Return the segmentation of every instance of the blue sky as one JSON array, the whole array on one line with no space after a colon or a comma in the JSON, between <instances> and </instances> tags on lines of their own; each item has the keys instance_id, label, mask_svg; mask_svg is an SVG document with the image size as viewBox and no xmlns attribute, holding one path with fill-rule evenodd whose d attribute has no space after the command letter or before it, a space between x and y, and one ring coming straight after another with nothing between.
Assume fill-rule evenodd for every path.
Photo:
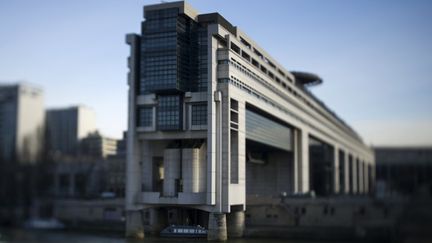
<instances>
[{"instance_id":1,"label":"blue sky","mask_svg":"<svg viewBox=\"0 0 432 243\"><path fill-rule=\"evenodd\" d=\"M361 134L366 142L376 145L432 145L432 1L404 1L306 0L289 1L285 0L249 1L245 0L192 0L188 2L202 13L218 11L233 24L238 26L289 70L314 71L324 79L324 85L311 89L314 93ZM0 81L12 81L23 80L44 87L46 107L58 107L76 104L84 104L93 108L97 115L98 125L104 134L119 138L126 127L127 89L126 81L128 46L124 43L125 33L139 32L143 5L161 2L129 0L57 1L53 0L35 1L14 0L10 1L0 1Z\"/></svg>"}]
</instances>

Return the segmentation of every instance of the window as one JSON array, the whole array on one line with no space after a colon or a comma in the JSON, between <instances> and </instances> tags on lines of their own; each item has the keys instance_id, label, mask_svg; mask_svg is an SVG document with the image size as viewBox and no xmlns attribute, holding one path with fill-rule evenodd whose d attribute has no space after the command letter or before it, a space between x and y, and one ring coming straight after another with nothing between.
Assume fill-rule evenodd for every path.
<instances>
[{"instance_id":1,"label":"window","mask_svg":"<svg viewBox=\"0 0 432 243\"><path fill-rule=\"evenodd\" d=\"M251 49L251 45L245 40L241 37L240 38L241 42L246 46L247 46L247 48Z\"/></svg>"},{"instance_id":2,"label":"window","mask_svg":"<svg viewBox=\"0 0 432 243\"><path fill-rule=\"evenodd\" d=\"M180 96L176 95L169 95L165 96L159 96L158 99L159 102L158 107L158 116L157 114L158 128L161 130L179 130L181 127L181 107Z\"/></svg>"},{"instance_id":3,"label":"window","mask_svg":"<svg viewBox=\"0 0 432 243\"><path fill-rule=\"evenodd\" d=\"M243 51L242 50L241 55L242 57L249 61L250 61L250 55Z\"/></svg>"},{"instance_id":4,"label":"window","mask_svg":"<svg viewBox=\"0 0 432 243\"><path fill-rule=\"evenodd\" d=\"M207 123L207 104L198 104L196 105L192 105L191 114L191 123L193 126L198 125L206 125Z\"/></svg>"},{"instance_id":5,"label":"window","mask_svg":"<svg viewBox=\"0 0 432 243\"><path fill-rule=\"evenodd\" d=\"M231 43L231 49L237 53L240 54L240 48L236 45L233 43Z\"/></svg>"},{"instance_id":6,"label":"window","mask_svg":"<svg viewBox=\"0 0 432 243\"><path fill-rule=\"evenodd\" d=\"M149 127L153 126L153 107L149 107L149 106L147 107L140 107L139 106L137 114L138 112L137 118L138 118L137 122L137 126L140 127Z\"/></svg>"},{"instance_id":7,"label":"window","mask_svg":"<svg viewBox=\"0 0 432 243\"><path fill-rule=\"evenodd\" d=\"M259 64L256 60L252 58L252 63L254 66L259 68Z\"/></svg>"}]
</instances>

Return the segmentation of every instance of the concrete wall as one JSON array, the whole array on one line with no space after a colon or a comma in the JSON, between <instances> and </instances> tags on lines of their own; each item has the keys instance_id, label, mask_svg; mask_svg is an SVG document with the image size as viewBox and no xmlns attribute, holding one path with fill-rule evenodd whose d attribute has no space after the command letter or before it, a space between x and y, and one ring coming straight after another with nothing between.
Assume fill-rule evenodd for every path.
<instances>
[{"instance_id":1,"label":"concrete wall","mask_svg":"<svg viewBox=\"0 0 432 243\"><path fill-rule=\"evenodd\" d=\"M294 177L292 153L284 152L275 152L269 154L268 163L261 165L262 164L246 163L246 169L247 173L246 178L247 181L246 186L246 191L248 195L277 196L278 196L283 192L290 194L294 192L293 187Z\"/></svg>"}]
</instances>

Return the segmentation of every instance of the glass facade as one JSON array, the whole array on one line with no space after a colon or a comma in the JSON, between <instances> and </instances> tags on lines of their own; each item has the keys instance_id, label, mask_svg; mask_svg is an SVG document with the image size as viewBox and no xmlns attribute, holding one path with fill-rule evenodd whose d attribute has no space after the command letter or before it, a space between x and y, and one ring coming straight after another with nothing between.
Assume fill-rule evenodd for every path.
<instances>
[{"instance_id":1,"label":"glass facade","mask_svg":"<svg viewBox=\"0 0 432 243\"><path fill-rule=\"evenodd\" d=\"M288 151L292 151L292 132L291 128L287 127L251 110L247 109L246 112L246 138L254 141L258 142Z\"/></svg>"},{"instance_id":2,"label":"glass facade","mask_svg":"<svg viewBox=\"0 0 432 243\"><path fill-rule=\"evenodd\" d=\"M208 75L208 62L207 60L208 56L207 51L208 45L207 28L205 27L199 27L198 32L199 55L198 78L198 91L207 91Z\"/></svg>"},{"instance_id":3,"label":"glass facade","mask_svg":"<svg viewBox=\"0 0 432 243\"><path fill-rule=\"evenodd\" d=\"M168 89L177 90L177 25L178 9L176 8L153 11L149 11L145 13L146 17L146 21L143 22L142 28L141 51L142 55L141 62L141 73L140 92L141 94L159 90Z\"/></svg>"},{"instance_id":4,"label":"glass facade","mask_svg":"<svg viewBox=\"0 0 432 243\"><path fill-rule=\"evenodd\" d=\"M193 126L198 125L207 125L207 104L195 104L197 105L192 105L191 110L191 123Z\"/></svg>"},{"instance_id":5,"label":"glass facade","mask_svg":"<svg viewBox=\"0 0 432 243\"><path fill-rule=\"evenodd\" d=\"M145 12L145 20L142 24L142 32L140 56L140 78L138 86L138 94L144 94L155 93L158 97L158 104L156 108L156 124L153 124L153 113L147 108L141 107L138 111L137 125L145 127L156 125L158 130L181 130L183 121L182 112L183 102L183 93L188 92L207 91L207 84L208 80L207 69L208 64L207 59L208 44L207 39L207 27L198 23L186 15L180 13L179 8L169 8L165 9L151 10ZM203 125L207 123L206 110L206 106L191 107L195 111L192 123L195 125Z\"/></svg>"},{"instance_id":6,"label":"glass facade","mask_svg":"<svg viewBox=\"0 0 432 243\"><path fill-rule=\"evenodd\" d=\"M142 23L141 64L141 75L139 92L142 94L155 92L158 93L196 91L205 91L207 88L207 32L205 27L200 27L199 24L185 15L181 15L178 8L165 9L148 11L145 14L146 20Z\"/></svg>"},{"instance_id":7,"label":"glass facade","mask_svg":"<svg viewBox=\"0 0 432 243\"><path fill-rule=\"evenodd\" d=\"M137 126L140 127L152 127L153 125L153 107L140 107L138 108L137 117Z\"/></svg>"},{"instance_id":8,"label":"glass facade","mask_svg":"<svg viewBox=\"0 0 432 243\"><path fill-rule=\"evenodd\" d=\"M165 95L163 96L158 96L157 124L159 130L180 130L182 127L182 111L181 106L182 108L182 101L180 95Z\"/></svg>"}]
</instances>

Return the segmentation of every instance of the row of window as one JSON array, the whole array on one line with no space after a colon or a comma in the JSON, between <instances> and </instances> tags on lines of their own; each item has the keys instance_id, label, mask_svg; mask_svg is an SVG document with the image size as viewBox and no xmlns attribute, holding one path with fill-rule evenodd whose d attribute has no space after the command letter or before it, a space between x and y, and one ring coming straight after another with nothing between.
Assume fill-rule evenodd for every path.
<instances>
[{"instance_id":1,"label":"row of window","mask_svg":"<svg viewBox=\"0 0 432 243\"><path fill-rule=\"evenodd\" d=\"M146 68L147 70L158 71L163 70L167 70L176 69L177 67L177 65L175 64L156 65L153 64L155 63L150 63L152 64L143 64L143 68Z\"/></svg>"},{"instance_id":2,"label":"row of window","mask_svg":"<svg viewBox=\"0 0 432 243\"><path fill-rule=\"evenodd\" d=\"M250 86L241 81L233 76L230 77L232 78L222 78L218 79L219 84L220 83L230 83L236 87L261 100L275 108L298 119L306 124L308 124L306 121L279 105L271 99L262 94L258 91ZM313 126L309 124L311 127L315 127Z\"/></svg>"},{"instance_id":3,"label":"row of window","mask_svg":"<svg viewBox=\"0 0 432 243\"><path fill-rule=\"evenodd\" d=\"M168 9L154 10L145 12L145 17L147 20L154 19L166 18L175 17L179 14L179 9L177 8L166 8Z\"/></svg>"},{"instance_id":4,"label":"row of window","mask_svg":"<svg viewBox=\"0 0 432 243\"><path fill-rule=\"evenodd\" d=\"M326 117L326 114L321 111L314 106L304 97L297 92L271 72L257 61L235 44L231 42L231 49L253 65L279 84L285 89L287 89L310 107L320 114ZM322 102L319 100L306 89L302 89L307 95L321 106L326 111L339 122L344 125L340 128L357 137L359 136L353 130L340 118ZM267 58L254 48L251 47L249 43L242 41L243 44L250 49L253 49L255 54L257 55L274 69L289 82L293 82L283 71L278 68Z\"/></svg>"},{"instance_id":5,"label":"row of window","mask_svg":"<svg viewBox=\"0 0 432 243\"><path fill-rule=\"evenodd\" d=\"M282 97L285 98L285 94L282 93L282 91L260 77L248 68L241 64L233 58L230 59L232 60L221 60L217 62L220 64L226 64L228 63L232 65L253 79L263 84L273 91L274 92L278 94ZM309 102L302 96L296 91L291 88L291 87L284 85L282 85L285 90L291 93L312 109L318 113L324 115L324 114ZM325 108L324 104L321 105ZM335 114L333 116L337 117ZM343 121L341 123L345 124ZM340 120L339 118L336 119Z\"/></svg>"},{"instance_id":6,"label":"row of window","mask_svg":"<svg viewBox=\"0 0 432 243\"><path fill-rule=\"evenodd\" d=\"M177 130L181 129L181 107L179 103L179 96L160 96L159 100L157 116L157 121L158 129L163 130ZM196 126L207 125L207 106L204 102L203 104L195 104L191 106L191 125ZM153 106L140 106L137 111L137 127L153 127Z\"/></svg>"},{"instance_id":7,"label":"row of window","mask_svg":"<svg viewBox=\"0 0 432 243\"><path fill-rule=\"evenodd\" d=\"M270 78L275 79L280 83L281 81L280 79L266 68L253 58L247 53L243 51L240 47L231 42L231 49L233 50L251 63L269 76ZM248 49L253 50L254 53L261 59L276 71L289 82L293 82L281 69L277 68L275 64L274 64L266 57L260 52L253 47L245 40L241 37L240 36L241 42L241 43L245 45Z\"/></svg>"},{"instance_id":8,"label":"row of window","mask_svg":"<svg viewBox=\"0 0 432 243\"><path fill-rule=\"evenodd\" d=\"M155 68L147 69L143 76L145 78L149 78L154 76L158 77L159 76L163 76L173 74L173 75L177 74L177 71L176 66L168 66L173 68L169 69L167 68L169 67L162 68L164 67L160 68L161 67Z\"/></svg>"},{"instance_id":9,"label":"row of window","mask_svg":"<svg viewBox=\"0 0 432 243\"><path fill-rule=\"evenodd\" d=\"M171 18L159 19L149 20L145 21L144 25L146 30L147 31L151 30L172 29L176 27L177 23L177 18L175 17Z\"/></svg>"},{"instance_id":10,"label":"row of window","mask_svg":"<svg viewBox=\"0 0 432 243\"><path fill-rule=\"evenodd\" d=\"M178 33L170 31L172 32L162 32L152 33L148 33L144 36L143 37L145 40L150 39L154 39L170 37L176 37Z\"/></svg>"},{"instance_id":11,"label":"row of window","mask_svg":"<svg viewBox=\"0 0 432 243\"><path fill-rule=\"evenodd\" d=\"M164 48L167 49L172 48L176 48L177 46L177 38L175 37L166 37L168 38L149 39L144 40L143 43L142 50L146 51L147 50L152 50Z\"/></svg>"}]
</instances>

